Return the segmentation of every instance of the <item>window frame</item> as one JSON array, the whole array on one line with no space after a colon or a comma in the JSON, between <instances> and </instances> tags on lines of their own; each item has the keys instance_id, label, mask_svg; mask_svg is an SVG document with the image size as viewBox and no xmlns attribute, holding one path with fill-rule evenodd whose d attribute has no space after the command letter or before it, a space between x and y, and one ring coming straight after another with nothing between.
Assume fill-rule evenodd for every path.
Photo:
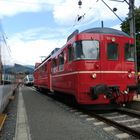
<instances>
[{"instance_id":1,"label":"window frame","mask_svg":"<svg viewBox=\"0 0 140 140\"><path fill-rule=\"evenodd\" d=\"M68 48L68 52L67 50L68 54L68 62L72 62L74 59L74 50L73 45L70 45Z\"/></svg>"},{"instance_id":2,"label":"window frame","mask_svg":"<svg viewBox=\"0 0 140 140\"><path fill-rule=\"evenodd\" d=\"M63 70L64 68L65 58L65 54L63 50L58 56L59 65L58 68L59 66L59 71Z\"/></svg>"},{"instance_id":3,"label":"window frame","mask_svg":"<svg viewBox=\"0 0 140 140\"><path fill-rule=\"evenodd\" d=\"M74 60L100 60L100 52L101 54L100 49L101 49L100 46L100 41L98 40L93 40L87 39L89 40L80 40L76 42L73 43L73 47L74 51L73 52L74 56ZM77 44L79 43L80 44L81 43L82 44L82 41L86 41L84 42L89 41L96 41L96 44L98 41L98 46L95 47L98 47L98 53L96 58L91 58L85 57L85 55L88 56L87 54L84 54L84 49L82 49L86 47L82 45L81 46L82 46L81 50L81 54L79 53L79 49L77 52L77 46L78 48ZM80 57L75 53L78 52L81 56Z\"/></svg>"},{"instance_id":4,"label":"window frame","mask_svg":"<svg viewBox=\"0 0 140 140\"><path fill-rule=\"evenodd\" d=\"M53 57L52 62L51 68L53 73L55 73L57 68L57 60L58 59L54 58Z\"/></svg>"},{"instance_id":5,"label":"window frame","mask_svg":"<svg viewBox=\"0 0 140 140\"><path fill-rule=\"evenodd\" d=\"M107 43L107 48L106 48L106 56L107 56L107 60L116 61L119 60L119 44L114 42L109 42ZM110 54L112 54L112 52L111 52L112 50L111 49L112 49L112 45L115 45L116 48L115 49L117 49L117 53L116 53L116 56L114 56L112 55L112 56ZM109 48L109 47L111 47ZM113 46L114 47L114 46ZM110 48L111 48L111 49ZM110 49L110 50L109 50ZM115 52L115 51L114 51ZM113 57L112 56L113 56ZM114 58L113 58L114 57Z\"/></svg>"},{"instance_id":6,"label":"window frame","mask_svg":"<svg viewBox=\"0 0 140 140\"><path fill-rule=\"evenodd\" d=\"M125 46L124 46L124 60L129 62L134 62L135 61L135 48L134 48L134 44L130 44L130 43L125 43ZM133 47L133 60L130 60L132 57L131 58L129 57L129 58L126 58L126 47ZM129 52L132 52L132 50L130 50ZM129 60L128 59L129 59Z\"/></svg>"}]
</instances>

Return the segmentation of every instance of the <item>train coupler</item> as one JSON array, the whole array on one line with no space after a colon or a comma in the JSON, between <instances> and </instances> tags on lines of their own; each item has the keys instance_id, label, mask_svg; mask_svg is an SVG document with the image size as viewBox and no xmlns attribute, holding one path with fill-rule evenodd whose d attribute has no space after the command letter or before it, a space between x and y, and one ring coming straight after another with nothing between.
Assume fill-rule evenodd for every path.
<instances>
[{"instance_id":1,"label":"train coupler","mask_svg":"<svg viewBox=\"0 0 140 140\"><path fill-rule=\"evenodd\" d=\"M94 86L90 88L90 91L92 99L94 99L94 100L99 98L97 97L101 94L104 94L106 98L112 99L113 97L112 93L115 91L116 91L120 90L116 87L118 86L114 86L108 87L107 85L103 84L99 84L99 85Z\"/></svg>"}]
</instances>

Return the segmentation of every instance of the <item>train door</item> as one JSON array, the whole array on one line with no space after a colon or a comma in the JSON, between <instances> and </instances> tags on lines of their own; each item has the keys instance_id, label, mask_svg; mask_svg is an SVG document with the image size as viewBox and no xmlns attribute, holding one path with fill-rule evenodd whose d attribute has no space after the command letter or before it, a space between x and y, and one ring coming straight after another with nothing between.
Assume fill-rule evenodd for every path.
<instances>
[{"instance_id":1,"label":"train door","mask_svg":"<svg viewBox=\"0 0 140 140\"><path fill-rule=\"evenodd\" d=\"M102 43L104 51L101 52L105 54L102 54L102 66L101 70L102 68L101 74L102 72L102 82L105 84L114 86L119 84L118 83L122 80L121 74L122 72L121 50L122 47L120 42L116 40L118 39L116 38L111 36L107 36L104 38L103 45Z\"/></svg>"},{"instance_id":2,"label":"train door","mask_svg":"<svg viewBox=\"0 0 140 140\"><path fill-rule=\"evenodd\" d=\"M133 42L131 38L128 42L128 40L125 40L124 45L124 59L123 70L127 72L125 77L124 78L124 82L128 85L132 85L136 84L136 80L137 80L135 76L135 69L134 54L135 50L134 45L134 40Z\"/></svg>"},{"instance_id":3,"label":"train door","mask_svg":"<svg viewBox=\"0 0 140 140\"><path fill-rule=\"evenodd\" d=\"M52 88L52 78L51 65L51 60L52 59L48 60L47 68L48 72L48 89L52 92L53 91Z\"/></svg>"}]
</instances>

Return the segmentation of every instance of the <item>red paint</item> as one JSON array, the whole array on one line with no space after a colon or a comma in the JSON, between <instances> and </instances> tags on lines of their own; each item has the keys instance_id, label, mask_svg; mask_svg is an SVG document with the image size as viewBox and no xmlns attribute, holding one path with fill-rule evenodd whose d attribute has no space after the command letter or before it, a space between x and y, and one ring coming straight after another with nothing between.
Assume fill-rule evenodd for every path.
<instances>
[{"instance_id":1,"label":"red paint","mask_svg":"<svg viewBox=\"0 0 140 140\"><path fill-rule=\"evenodd\" d=\"M115 86L113 85L119 86L120 94L117 98L114 98L116 103L120 104L132 101L133 97L136 93L136 91L132 91L127 94L124 94L124 90L127 90L127 85L136 85L134 63L134 61L126 61L124 56L125 44L127 43L134 44L134 39L126 36L113 35L109 34L87 33L81 33L76 35L70 40L59 50L53 55L44 60L40 65L36 67L34 74L34 83L35 87L40 88L44 88L53 91L58 91L62 92L66 94L71 94L75 96L79 104L109 104L111 99L107 98L106 100L104 97L104 93L101 93L96 100L91 98L90 88L100 84L105 84L108 86ZM73 43L82 40L90 40L94 41L95 40L99 41L100 54L98 60L83 60L85 59L78 60L68 61L68 49ZM114 43L118 44L118 60L109 60L107 57L107 43ZM59 60L58 58L61 52L64 52L64 65L59 67ZM52 62L55 57L57 66L54 68L52 68ZM116 97L116 94L112 92L112 96Z\"/></svg>"}]
</instances>

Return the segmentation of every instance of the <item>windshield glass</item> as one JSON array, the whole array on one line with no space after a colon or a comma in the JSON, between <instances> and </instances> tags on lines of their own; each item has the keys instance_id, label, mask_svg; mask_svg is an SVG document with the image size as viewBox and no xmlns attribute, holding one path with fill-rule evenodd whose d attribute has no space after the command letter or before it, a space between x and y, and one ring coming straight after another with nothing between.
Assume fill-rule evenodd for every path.
<instances>
[{"instance_id":1,"label":"windshield glass","mask_svg":"<svg viewBox=\"0 0 140 140\"><path fill-rule=\"evenodd\" d=\"M28 79L29 77L29 81L33 81L33 76L31 75L29 75Z\"/></svg>"},{"instance_id":2,"label":"windshield glass","mask_svg":"<svg viewBox=\"0 0 140 140\"><path fill-rule=\"evenodd\" d=\"M134 45L132 44L127 43L125 46L125 60L130 61L134 61L134 51L135 53Z\"/></svg>"},{"instance_id":3,"label":"windshield glass","mask_svg":"<svg viewBox=\"0 0 140 140\"><path fill-rule=\"evenodd\" d=\"M99 59L99 41L95 40L83 40L85 41L80 41L75 43L74 46L74 58L75 60L80 59L92 59L96 60Z\"/></svg>"},{"instance_id":4,"label":"windshield glass","mask_svg":"<svg viewBox=\"0 0 140 140\"><path fill-rule=\"evenodd\" d=\"M118 44L114 43L108 43L107 46L107 56L108 60L118 60L118 54L119 56L118 51Z\"/></svg>"}]
</instances>

